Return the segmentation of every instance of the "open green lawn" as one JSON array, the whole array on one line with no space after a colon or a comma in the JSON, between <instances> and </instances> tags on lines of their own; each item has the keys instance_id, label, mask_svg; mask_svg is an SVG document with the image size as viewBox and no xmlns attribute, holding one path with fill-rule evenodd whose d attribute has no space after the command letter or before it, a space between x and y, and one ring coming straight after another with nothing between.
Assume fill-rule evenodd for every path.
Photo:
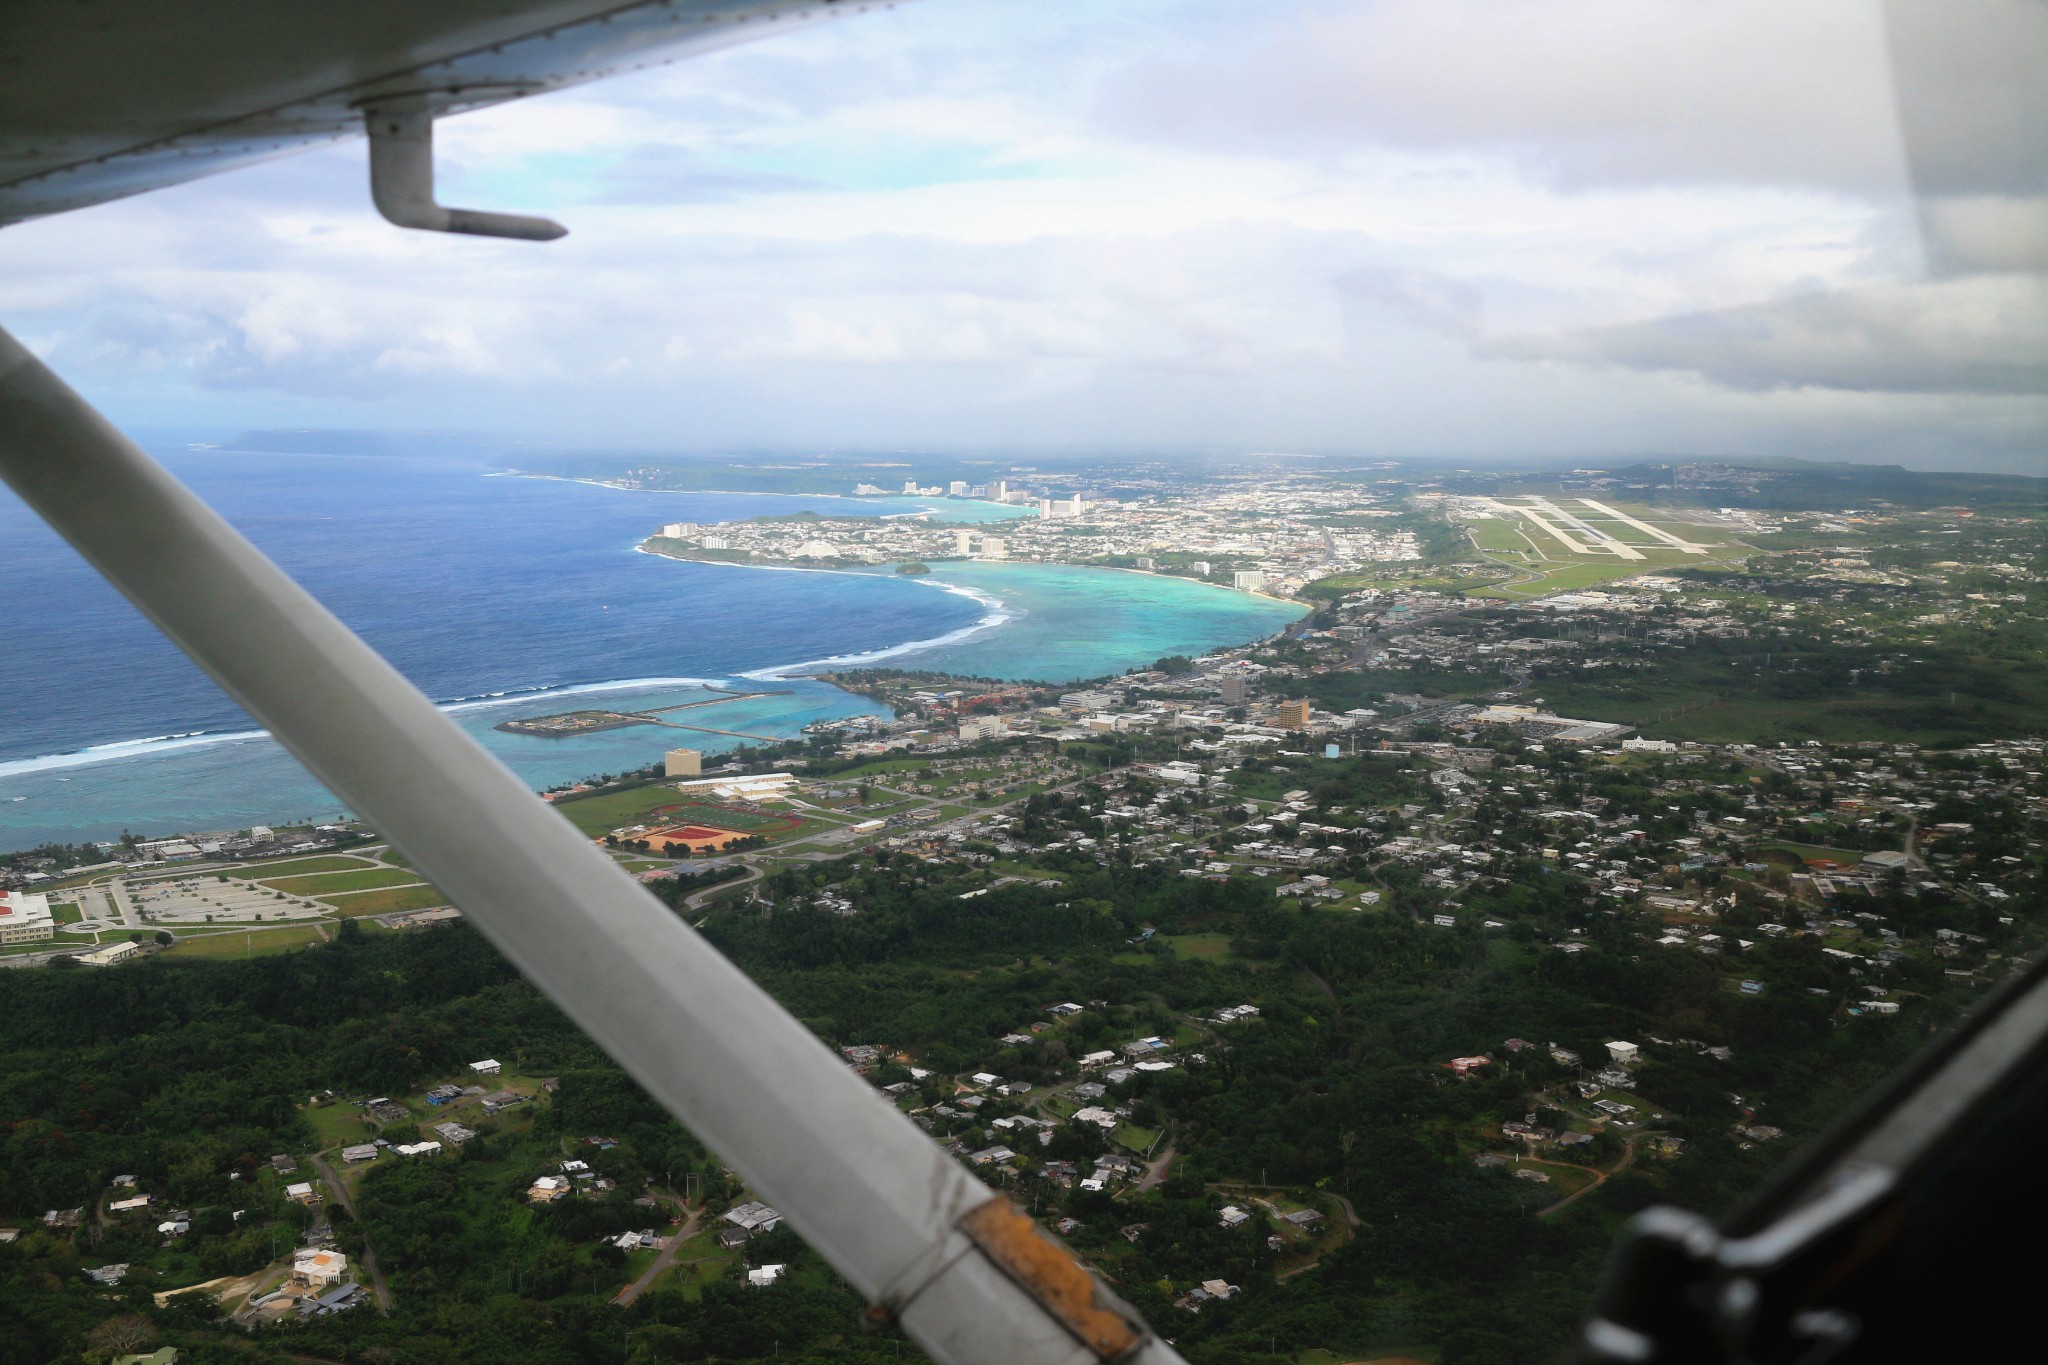
<instances>
[{"instance_id":1,"label":"open green lawn","mask_svg":"<svg viewBox=\"0 0 2048 1365\"><path fill-rule=\"evenodd\" d=\"M922 773L930 767L928 761L919 759L886 759L863 764L819 780L835 784L858 783L866 779L912 772Z\"/></svg>"},{"instance_id":2,"label":"open green lawn","mask_svg":"<svg viewBox=\"0 0 2048 1365\"><path fill-rule=\"evenodd\" d=\"M778 833L790 830L803 822L800 816L761 815L720 805L685 800L675 811L663 813L661 819L678 823L693 823L742 832Z\"/></svg>"},{"instance_id":3,"label":"open green lawn","mask_svg":"<svg viewBox=\"0 0 2048 1365\"><path fill-rule=\"evenodd\" d=\"M363 869L265 880L261 884L291 895L325 897L331 893L357 891L418 883L420 879L416 873L406 869L384 868L361 868Z\"/></svg>"},{"instance_id":4,"label":"open green lawn","mask_svg":"<svg viewBox=\"0 0 2048 1365\"><path fill-rule=\"evenodd\" d=\"M1113 1140L1118 1144L1137 1154L1142 1155L1151 1150L1160 1135L1157 1129L1145 1128L1133 1123L1125 1122L1114 1131Z\"/></svg>"},{"instance_id":5,"label":"open green lawn","mask_svg":"<svg viewBox=\"0 0 2048 1365\"><path fill-rule=\"evenodd\" d=\"M1478 548L1489 552L1526 551L1530 550L1530 540L1523 535L1516 522L1498 518L1471 521L1466 527Z\"/></svg>"},{"instance_id":6,"label":"open green lawn","mask_svg":"<svg viewBox=\"0 0 2048 1365\"><path fill-rule=\"evenodd\" d=\"M1179 955L1222 961L1235 961L1235 957L1230 948L1228 935L1216 933L1199 933L1193 934L1163 936Z\"/></svg>"},{"instance_id":7,"label":"open green lawn","mask_svg":"<svg viewBox=\"0 0 2048 1365\"><path fill-rule=\"evenodd\" d=\"M84 916L77 903L51 901L50 906L53 919L58 924L79 922Z\"/></svg>"},{"instance_id":8,"label":"open green lawn","mask_svg":"<svg viewBox=\"0 0 2048 1365\"><path fill-rule=\"evenodd\" d=\"M309 926L294 927L233 932L183 938L166 953L171 956L237 959L286 952L321 940L324 936L319 929Z\"/></svg>"},{"instance_id":9,"label":"open green lawn","mask_svg":"<svg viewBox=\"0 0 2048 1365\"><path fill-rule=\"evenodd\" d=\"M635 823L660 806L679 804L684 798L673 786L657 783L648 786L562 799L553 803L555 810L586 836L596 838L623 825Z\"/></svg>"},{"instance_id":10,"label":"open green lawn","mask_svg":"<svg viewBox=\"0 0 2048 1365\"><path fill-rule=\"evenodd\" d=\"M251 865L242 875L257 878L268 878L356 870L373 866L368 860L348 855L324 855L272 863Z\"/></svg>"},{"instance_id":11,"label":"open green lawn","mask_svg":"<svg viewBox=\"0 0 2048 1365\"><path fill-rule=\"evenodd\" d=\"M349 916L379 914L430 908L447 904L447 897L435 887L428 885L416 885L323 897L339 913Z\"/></svg>"},{"instance_id":12,"label":"open green lawn","mask_svg":"<svg viewBox=\"0 0 2048 1365\"><path fill-rule=\"evenodd\" d=\"M372 1130L363 1120L361 1111L351 1106L339 1102L319 1107L306 1106L301 1112L314 1131L321 1151L368 1140Z\"/></svg>"}]
</instances>

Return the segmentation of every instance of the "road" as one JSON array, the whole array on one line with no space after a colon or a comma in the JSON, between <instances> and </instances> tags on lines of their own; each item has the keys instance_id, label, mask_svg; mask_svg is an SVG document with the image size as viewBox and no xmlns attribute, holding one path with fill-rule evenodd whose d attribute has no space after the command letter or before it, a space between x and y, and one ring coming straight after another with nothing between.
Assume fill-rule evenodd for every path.
<instances>
[{"instance_id":1,"label":"road","mask_svg":"<svg viewBox=\"0 0 2048 1365\"><path fill-rule=\"evenodd\" d=\"M370 1244L368 1232L359 1219L352 1199L345 1186L324 1158L314 1155L311 1160L336 1202L348 1212L363 1232L363 1248L360 1260L362 1266L371 1276L374 1297L380 1312L388 1316L392 1310L393 1300L387 1282Z\"/></svg>"},{"instance_id":2,"label":"road","mask_svg":"<svg viewBox=\"0 0 2048 1365\"><path fill-rule=\"evenodd\" d=\"M124 925L131 929L140 929L145 926L127 896L125 882L118 877L110 880L102 891L111 906L120 917Z\"/></svg>"},{"instance_id":3,"label":"road","mask_svg":"<svg viewBox=\"0 0 2048 1365\"><path fill-rule=\"evenodd\" d=\"M1661 1134L1645 1132L1629 1135L1624 1142L1624 1151L1613 1167L1605 1171L1594 1170L1594 1181L1537 1212L1537 1217L1544 1217L1560 1211L1604 1184L1608 1179L1623 1172L1634 1162L1637 1139ZM1524 1161L1568 1169L1584 1171L1587 1167L1525 1156Z\"/></svg>"},{"instance_id":4,"label":"road","mask_svg":"<svg viewBox=\"0 0 2048 1365\"><path fill-rule=\"evenodd\" d=\"M666 1197L689 1215L683 1225L673 1233L655 1259L641 1276L630 1284L622 1288L612 1301L614 1306L629 1307L665 1271L672 1266L680 1247L697 1233L703 1209L690 1210L669 1190Z\"/></svg>"},{"instance_id":5,"label":"road","mask_svg":"<svg viewBox=\"0 0 2048 1365\"><path fill-rule=\"evenodd\" d=\"M1170 1142L1160 1156L1147 1165L1146 1172L1135 1187L1136 1193L1143 1194L1158 1185L1165 1177L1172 1161L1176 1155L1176 1146Z\"/></svg>"},{"instance_id":6,"label":"road","mask_svg":"<svg viewBox=\"0 0 2048 1365\"><path fill-rule=\"evenodd\" d=\"M820 832L792 842L790 852L781 847L730 855L731 861L747 869L749 878L722 883L687 897L682 907L686 911L696 910L711 897L757 879L775 868L802 862L816 862L845 856L844 851L802 847L813 841L823 843L838 834L843 843L851 826L841 826L838 830ZM935 835L949 831L961 823L1013 809L1030 800L1032 796L1064 791L1089 780L1096 774L1087 774L985 807L944 800L872 784L874 791L944 809L948 817L923 826L890 829L893 834L916 832ZM709 861L694 866L709 869L726 863ZM693 864L678 861L678 872L693 870Z\"/></svg>"},{"instance_id":7,"label":"road","mask_svg":"<svg viewBox=\"0 0 2048 1365\"><path fill-rule=\"evenodd\" d=\"M681 904L684 910L696 910L710 897L759 879L764 875L763 869L754 863L741 861L746 876L722 882L687 896Z\"/></svg>"}]
</instances>

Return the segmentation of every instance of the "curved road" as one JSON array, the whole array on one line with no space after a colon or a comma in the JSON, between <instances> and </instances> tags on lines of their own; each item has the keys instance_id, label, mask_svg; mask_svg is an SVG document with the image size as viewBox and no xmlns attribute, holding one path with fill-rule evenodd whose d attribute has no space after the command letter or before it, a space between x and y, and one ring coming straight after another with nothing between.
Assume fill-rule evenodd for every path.
<instances>
[{"instance_id":1,"label":"curved road","mask_svg":"<svg viewBox=\"0 0 2048 1365\"><path fill-rule=\"evenodd\" d=\"M1605 1171L1593 1170L1594 1179L1587 1185L1537 1212L1538 1217L1548 1216L1565 1208L1600 1187L1610 1178L1626 1170L1633 1163L1638 1138L1663 1135L1659 1133L1643 1132L1629 1135L1624 1141L1624 1151L1613 1167ZM1555 1166L1566 1169L1585 1171L1587 1167L1525 1156L1524 1160L1534 1164Z\"/></svg>"},{"instance_id":2,"label":"curved road","mask_svg":"<svg viewBox=\"0 0 2048 1365\"><path fill-rule=\"evenodd\" d=\"M677 1252L697 1231L703 1209L690 1210L670 1191L667 1197L688 1215L684 1224L673 1233L654 1261L638 1279L621 1289L612 1301L614 1306L628 1307L649 1288L658 1276L674 1264Z\"/></svg>"}]
</instances>

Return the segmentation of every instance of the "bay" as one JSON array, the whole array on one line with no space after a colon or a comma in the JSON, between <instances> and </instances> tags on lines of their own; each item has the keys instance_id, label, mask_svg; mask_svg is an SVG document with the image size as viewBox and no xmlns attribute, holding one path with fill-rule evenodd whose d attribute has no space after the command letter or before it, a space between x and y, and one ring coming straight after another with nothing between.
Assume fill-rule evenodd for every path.
<instances>
[{"instance_id":1,"label":"bay","mask_svg":"<svg viewBox=\"0 0 2048 1365\"><path fill-rule=\"evenodd\" d=\"M708 698L707 685L777 693L692 712L693 723L764 737L794 736L809 721L874 711L872 705L800 674L860 661L1063 682L1265 636L1300 614L1295 607L1179 580L1043 564L940 564L931 576L772 570L680 562L638 553L634 546L665 521L717 522L805 511L894 515L934 506L952 520L1006 515L992 504L800 495L649 492L518 476L460 460L162 451L168 465L536 788L653 762L667 746L723 748L739 739L639 727L556 741L494 731L501 719L593 704L632 710ZM0 496L0 848L338 816L336 802L17 501Z\"/></svg>"}]
</instances>

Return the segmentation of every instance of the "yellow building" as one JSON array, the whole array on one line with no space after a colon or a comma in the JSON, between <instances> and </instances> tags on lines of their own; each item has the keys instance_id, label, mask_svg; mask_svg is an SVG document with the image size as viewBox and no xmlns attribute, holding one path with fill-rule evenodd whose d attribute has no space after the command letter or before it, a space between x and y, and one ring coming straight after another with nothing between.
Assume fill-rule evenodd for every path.
<instances>
[{"instance_id":1,"label":"yellow building","mask_svg":"<svg viewBox=\"0 0 2048 1365\"><path fill-rule=\"evenodd\" d=\"M47 896L19 891L0 890L0 945L49 940L53 937L54 923Z\"/></svg>"},{"instance_id":2,"label":"yellow building","mask_svg":"<svg viewBox=\"0 0 2048 1365\"><path fill-rule=\"evenodd\" d=\"M681 777L696 777L702 774L702 752L687 747L667 751L664 760L665 776L672 778Z\"/></svg>"},{"instance_id":3,"label":"yellow building","mask_svg":"<svg viewBox=\"0 0 2048 1365\"><path fill-rule=\"evenodd\" d=\"M1311 702L1305 699L1281 701L1276 710L1276 720L1279 725L1292 729L1305 729L1311 722Z\"/></svg>"}]
</instances>

